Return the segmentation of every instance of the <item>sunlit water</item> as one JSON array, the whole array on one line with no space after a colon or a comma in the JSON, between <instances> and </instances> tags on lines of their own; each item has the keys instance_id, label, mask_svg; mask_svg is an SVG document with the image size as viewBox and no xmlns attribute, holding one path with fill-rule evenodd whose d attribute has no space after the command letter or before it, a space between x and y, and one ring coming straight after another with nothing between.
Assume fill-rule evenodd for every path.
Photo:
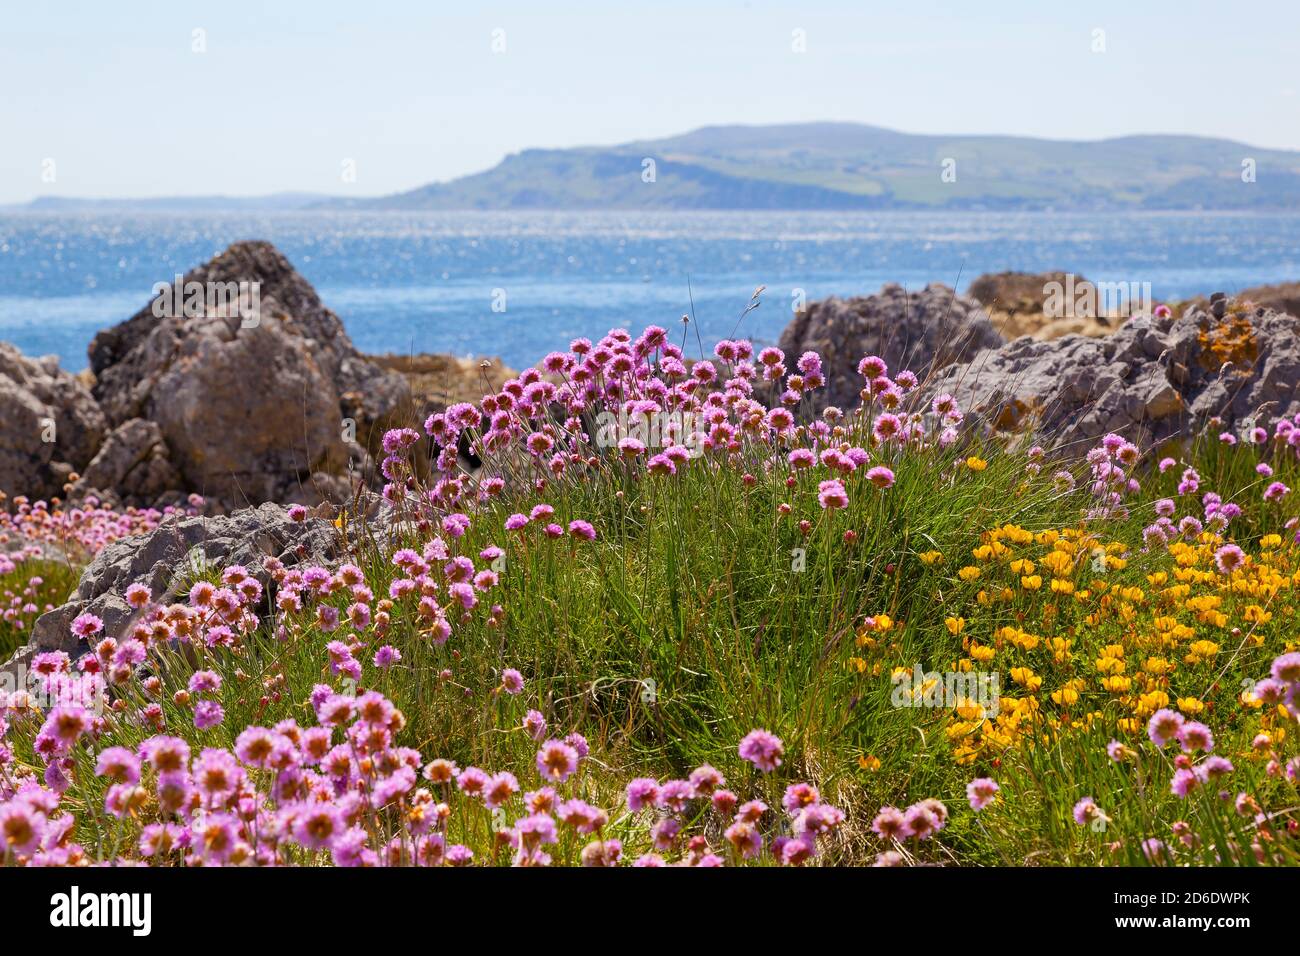
<instances>
[{"instance_id":1,"label":"sunlit water","mask_svg":"<svg viewBox=\"0 0 1300 956\"><path fill-rule=\"evenodd\" d=\"M0 214L0 336L30 354L56 353L70 370L86 367L86 347L97 330L125 319L148 302L153 285L208 259L235 240L258 238L275 242L340 317L362 350L499 355L518 368L581 335L597 336L613 326L663 325L679 333L682 314L692 312L706 341L730 335L756 286L767 286L762 306L745 317L738 332L767 342L777 339L800 289L808 299L873 292L890 280L914 289L934 280L963 287L986 271L1062 269L1104 281L1149 282L1157 300L1300 278L1300 215L1214 214L904 213L327 213L249 215L101 214Z\"/></svg>"}]
</instances>

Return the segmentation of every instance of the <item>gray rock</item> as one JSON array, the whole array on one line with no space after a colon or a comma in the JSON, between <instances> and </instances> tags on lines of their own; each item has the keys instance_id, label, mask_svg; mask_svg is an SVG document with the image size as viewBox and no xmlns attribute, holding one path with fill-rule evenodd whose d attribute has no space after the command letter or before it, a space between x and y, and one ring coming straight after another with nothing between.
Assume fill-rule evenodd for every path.
<instances>
[{"instance_id":1,"label":"gray rock","mask_svg":"<svg viewBox=\"0 0 1300 956\"><path fill-rule=\"evenodd\" d=\"M124 601L126 587L136 582L147 586L156 602L170 602L192 583L195 569L241 564L266 586L265 558L277 557L287 566L306 563L327 564L340 555L339 538L331 522L312 516L302 522L291 522L284 507L268 503L255 508L242 509L220 517L172 517L147 534L118 539L101 550L83 572L76 589L66 603L36 619L28 645L36 650L63 650L74 656L87 650L70 631L71 622L81 613L94 613L104 620L106 636L121 637L137 613Z\"/></svg>"},{"instance_id":2,"label":"gray rock","mask_svg":"<svg viewBox=\"0 0 1300 956\"><path fill-rule=\"evenodd\" d=\"M1279 417L1300 414L1300 319L1264 308L1237 312L1227 309L1224 299L1214 298L1214 312L1192 307L1181 318L1137 316L1105 339L1070 336L1044 343L1022 338L943 370L925 389L924 395L953 394L965 410L998 431L1038 429L1061 445L1090 443L1111 430L1148 443L1190 437L1213 423L1216 429L1237 431L1249 423L1267 425Z\"/></svg>"},{"instance_id":3,"label":"gray rock","mask_svg":"<svg viewBox=\"0 0 1300 956\"><path fill-rule=\"evenodd\" d=\"M892 374L907 368L923 378L931 371L1003 343L978 303L937 282L918 292L908 292L896 284L887 284L876 294L844 300L836 297L811 303L784 329L779 342L790 367L805 350L817 351L822 357L827 386L810 394L816 411L832 404L846 410L860 403L859 393L865 383L856 368L862 357L873 353L886 361Z\"/></svg>"},{"instance_id":4,"label":"gray rock","mask_svg":"<svg viewBox=\"0 0 1300 956\"><path fill-rule=\"evenodd\" d=\"M133 418L121 424L110 433L82 474L70 495L79 498L94 492L102 500L117 497L131 501L150 501L159 499L169 492L179 496L184 480L170 459L168 449L159 426L154 422Z\"/></svg>"},{"instance_id":5,"label":"gray rock","mask_svg":"<svg viewBox=\"0 0 1300 956\"><path fill-rule=\"evenodd\" d=\"M74 376L58 368L57 357L27 358L8 343L0 343L0 492L43 499L62 494L62 485L74 471L87 466L106 430L105 418L88 389Z\"/></svg>"},{"instance_id":6,"label":"gray rock","mask_svg":"<svg viewBox=\"0 0 1300 956\"><path fill-rule=\"evenodd\" d=\"M337 316L323 305L311 286L270 243L244 241L185 275L185 283L257 283L260 308L255 318L236 306L219 303L192 317L175 308L163 317L155 316L152 303L131 319L96 335L89 352L96 379L94 393L113 427L139 418L155 423L185 487L230 505L269 501L313 503L347 493L347 474L362 446L375 448L385 429L397 423L409 424L410 390L402 375L371 363L354 348Z\"/></svg>"}]
</instances>

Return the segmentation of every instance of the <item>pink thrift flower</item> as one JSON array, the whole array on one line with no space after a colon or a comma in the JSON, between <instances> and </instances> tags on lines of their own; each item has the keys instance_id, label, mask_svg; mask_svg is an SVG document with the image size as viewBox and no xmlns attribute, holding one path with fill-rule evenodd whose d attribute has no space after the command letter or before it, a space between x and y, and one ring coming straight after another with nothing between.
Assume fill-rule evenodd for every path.
<instances>
[{"instance_id":1,"label":"pink thrift flower","mask_svg":"<svg viewBox=\"0 0 1300 956\"><path fill-rule=\"evenodd\" d=\"M869 481L878 488L885 489L889 488L894 484L895 478L894 472L890 469L884 466L875 466L867 471L866 476Z\"/></svg>"},{"instance_id":2,"label":"pink thrift flower","mask_svg":"<svg viewBox=\"0 0 1300 956\"><path fill-rule=\"evenodd\" d=\"M1148 736L1156 746L1162 748L1177 738L1184 722L1182 715L1167 708L1162 708L1154 713L1148 723Z\"/></svg>"},{"instance_id":3,"label":"pink thrift flower","mask_svg":"<svg viewBox=\"0 0 1300 956\"><path fill-rule=\"evenodd\" d=\"M833 510L848 507L848 496L843 484L838 480L832 479L820 482L819 487L818 500L823 509Z\"/></svg>"},{"instance_id":4,"label":"pink thrift flower","mask_svg":"<svg viewBox=\"0 0 1300 956\"><path fill-rule=\"evenodd\" d=\"M980 811L993 801L1000 788L996 782L989 778L978 778L969 782L967 786L967 796L973 810Z\"/></svg>"},{"instance_id":5,"label":"pink thrift flower","mask_svg":"<svg viewBox=\"0 0 1300 956\"><path fill-rule=\"evenodd\" d=\"M780 766L784 750L782 740L765 730L755 729L744 737L738 747L739 756L748 761L763 772L770 772Z\"/></svg>"}]
</instances>

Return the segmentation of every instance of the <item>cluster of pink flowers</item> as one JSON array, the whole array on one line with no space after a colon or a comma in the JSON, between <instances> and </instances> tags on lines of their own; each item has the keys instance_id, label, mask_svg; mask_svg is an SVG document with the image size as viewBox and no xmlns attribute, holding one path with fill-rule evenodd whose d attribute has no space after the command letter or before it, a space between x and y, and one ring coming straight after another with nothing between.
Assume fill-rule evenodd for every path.
<instances>
[{"instance_id":1,"label":"cluster of pink flowers","mask_svg":"<svg viewBox=\"0 0 1300 956\"><path fill-rule=\"evenodd\" d=\"M1284 446L1293 450L1300 457L1300 413L1288 418L1283 416L1275 422L1272 438L1273 444L1279 449ZM1269 439L1266 431L1261 428L1255 428L1252 433L1252 439L1258 444L1265 444Z\"/></svg>"},{"instance_id":2,"label":"cluster of pink flowers","mask_svg":"<svg viewBox=\"0 0 1300 956\"><path fill-rule=\"evenodd\" d=\"M1300 458L1300 413L1291 417L1281 417L1275 422L1272 436L1265 428L1254 426L1242 434L1244 438L1263 455L1279 456L1286 453ZM1293 490L1282 481L1275 480L1267 483L1260 496L1266 503L1280 504ZM1183 471L1177 489L1179 496L1195 494L1199 489L1202 479L1195 469L1189 467ZM1228 520L1241 512L1239 506L1223 503L1216 525L1226 526ZM1255 464L1255 472L1265 480L1274 477L1274 468L1268 461L1260 460ZM1219 434L1220 443L1231 446L1238 445L1238 436L1226 431ZM1176 465L1175 459L1167 457L1160 461L1159 470L1163 474ZM1207 502L1205 525L1210 530L1222 530L1209 522L1212 512ZM1293 518L1287 525L1288 529L1298 530ZM1221 505L1216 495L1210 494L1205 497ZM1295 538L1300 543L1300 529ZM1183 522L1197 519L1184 517Z\"/></svg>"},{"instance_id":3,"label":"cluster of pink flowers","mask_svg":"<svg viewBox=\"0 0 1300 956\"><path fill-rule=\"evenodd\" d=\"M581 769L588 756L588 742L578 733L544 742L536 754L537 789L525 792L512 771L489 772L440 758L425 763L418 751L395 742L407 719L391 701L376 691L347 694L321 683L308 700L316 723L305 727L290 717L270 726L246 726L230 748L193 746L183 738L158 731L133 748L112 744L97 751L93 773L107 784L101 811L135 844L121 856L155 864L276 866L327 860L339 866L459 866L474 863L474 852L450 833L476 831L478 815L489 814L493 822L492 863L504 849L515 866L546 866L565 832L587 839L576 860L586 867L625 864L623 840L609 832L611 813L584 800ZM769 821L770 809L760 798L741 803L718 770L704 764L682 780L633 779L625 791L631 817L653 810L648 851L631 862L633 866L716 866L727 862L703 833L689 834L702 804L731 820L723 835L736 861L757 859L767 846L774 861L795 866L811 860L842 823L843 813L822 801L815 786L790 783L782 800L787 826ZM74 783L68 754L111 733L111 722L81 706L61 705L50 711L38 736L40 750L52 761L44 782L0 773L0 852L11 861L41 866L85 864L91 860L87 849L75 841L73 807L62 798ZM784 748L775 736L755 730L742 745L757 765L775 767ZM220 689L219 676L198 670L188 684L196 695ZM518 671L507 671L503 684L523 690ZM12 754L0 747L0 769L12 762ZM0 719L0 737L10 728ZM640 823L624 832L641 833Z\"/></svg>"},{"instance_id":4,"label":"cluster of pink flowers","mask_svg":"<svg viewBox=\"0 0 1300 956\"><path fill-rule=\"evenodd\" d=\"M1123 502L1126 497L1138 493L1141 484L1132 475L1142 456L1138 447L1118 434L1106 434L1097 446L1088 452L1086 460L1090 470L1090 490L1096 502L1086 517L1095 518L1120 517L1127 515Z\"/></svg>"},{"instance_id":5,"label":"cluster of pink flowers","mask_svg":"<svg viewBox=\"0 0 1300 956\"><path fill-rule=\"evenodd\" d=\"M1283 704L1292 716L1300 719L1300 652L1290 652L1275 659L1270 670L1270 675L1257 683L1254 688L1254 695L1265 704Z\"/></svg>"},{"instance_id":6,"label":"cluster of pink flowers","mask_svg":"<svg viewBox=\"0 0 1300 956\"><path fill-rule=\"evenodd\" d=\"M1195 514L1187 514L1175 521L1179 504L1172 498L1163 498L1155 501L1156 520L1143 530L1143 540L1148 548L1165 547L1179 540L1194 541L1204 532L1223 533L1232 521L1242 514L1242 508L1234 502L1224 502L1220 496L1213 492L1207 492L1201 496L1202 516L1198 518ZM1185 471L1179 484L1199 486L1201 478L1190 468ZM1194 492L1179 492L1189 496ZM1221 564L1220 571L1228 573Z\"/></svg>"},{"instance_id":7,"label":"cluster of pink flowers","mask_svg":"<svg viewBox=\"0 0 1300 956\"><path fill-rule=\"evenodd\" d=\"M926 841L938 834L948 824L949 812L945 804L934 798L928 798L910 805L904 811L892 806L885 806L880 809L872 823L872 831L883 841L893 844L900 844L907 840ZM904 858L900 852L892 850L881 851L876 860L876 866L897 866L904 864ZM993 781L975 781L982 786Z\"/></svg>"},{"instance_id":8,"label":"cluster of pink flowers","mask_svg":"<svg viewBox=\"0 0 1300 956\"><path fill-rule=\"evenodd\" d=\"M14 861L37 865L85 864L91 854L75 841L74 807L83 806L87 784L77 756L90 751L103 791L102 814L135 843L121 859L184 865L284 865L327 860L341 866L467 865L475 852L450 837L458 824L477 833L474 814L492 815L491 862L503 851L519 866L547 865L566 831L589 838L576 861L596 867L621 864L628 832L650 845L631 865L713 865L768 856L779 864L800 865L816 857L844 819L810 784L791 784L785 792L783 824L760 798L742 802L717 769L702 765L683 780L632 782L627 791L628 811L654 810L654 822L611 834L609 812L586 801L583 768L590 748L580 733L548 738L546 716L529 709L522 727L538 744L533 768L539 786L527 793L513 772L458 767L444 758L425 763L417 751L397 743L406 717L384 694L356 689L366 677L362 651L374 646L371 662L379 670L401 661L401 650L383 641L396 614L404 614L434 646L447 642L456 626L483 612L490 626L504 614L498 604L481 611L500 578L493 566L505 551L491 544L473 556L460 547L474 519L453 511L424 526L429 536L422 548L399 548L389 559L397 573L380 599L357 564L288 566L269 558L256 573L238 565L224 568L218 580L199 580L179 602L158 604L145 586L132 583L122 596L135 615L116 633L107 633L103 618L84 612L69 629L91 649L75 661L61 650L35 656L43 712L24 690L8 698L0 736L20 726L46 767L42 778L25 771L8 748L0 746L0 850ZM316 722L308 727L293 719L232 729L233 747L199 747L194 736L225 724L220 671L199 665L170 700L193 724L172 728L162 705L163 684L149 666L152 653L186 643L200 662L222 651L240 652L255 630L265 625L279 641L292 642L311 632L325 635L324 664L333 683L317 685L308 702ZM561 526L548 504L507 520L507 531L537 527L549 538L567 533L574 542L596 540L595 525L578 517ZM738 755L767 775L782 766L785 750L778 736L756 729L739 742ZM418 439L405 432L385 438L393 476L405 469ZM712 847L696 811L706 806L725 817L721 844ZM498 688L513 697L525 690L519 670L505 668ZM151 732L138 747L114 743L131 726ZM280 703L283 687L270 680L260 705Z\"/></svg>"},{"instance_id":9,"label":"cluster of pink flowers","mask_svg":"<svg viewBox=\"0 0 1300 956\"><path fill-rule=\"evenodd\" d=\"M0 629L0 635L7 628L22 636L40 614L53 609L53 605L41 592L46 580L36 573L25 580L0 590L0 622L5 627ZM34 556L25 550L9 555L0 555L0 579L14 572L25 559Z\"/></svg>"},{"instance_id":10,"label":"cluster of pink flowers","mask_svg":"<svg viewBox=\"0 0 1300 956\"><path fill-rule=\"evenodd\" d=\"M787 785L781 802L789 826L766 841L765 831L773 828L769 821L772 809L760 798L741 803L736 793L727 788L724 776L707 763L695 769L687 778L660 782L652 778L637 778L628 784L626 794L627 808L634 813L652 809L660 814L650 830L655 851L639 857L634 866L664 866L663 854L679 844L685 823L693 818L692 809L696 803L706 803L725 820L731 819L723 834L739 859L750 860L762 857L766 848L777 863L800 866L818 855L819 847L842 824L844 817L841 810L823 802L817 788L803 781ZM784 747L779 738L762 729L751 731L738 746L739 755L766 774L780 766ZM710 851L705 837L699 834L686 841L685 865L716 866L724 864L724 858Z\"/></svg>"},{"instance_id":11,"label":"cluster of pink flowers","mask_svg":"<svg viewBox=\"0 0 1300 956\"><path fill-rule=\"evenodd\" d=\"M66 555L76 560L91 557L107 545L124 537L153 530L165 519L174 514L198 515L204 504L201 496L191 495L185 507L169 506L161 510L129 508L119 511L106 506L92 495L76 508L53 508L45 501L32 502L24 496L12 498L9 510L0 510L0 546L21 544L11 550L21 552L25 547L29 555L38 556L47 553ZM0 565L0 575L6 572Z\"/></svg>"},{"instance_id":12,"label":"cluster of pink flowers","mask_svg":"<svg viewBox=\"0 0 1300 956\"><path fill-rule=\"evenodd\" d=\"M1262 841L1275 840L1269 832L1275 825L1274 817L1263 812L1255 797L1243 790L1234 797L1225 785L1236 769L1229 759L1214 753L1216 742L1210 726L1163 707L1149 718L1146 736L1164 759L1167 748L1176 743L1180 751L1172 757L1171 794L1186 800L1205 787L1213 785L1221 800L1230 801L1239 815L1251 817L1261 837L1253 842L1250 849L1260 863L1268 859ZM1262 705L1282 706L1293 721L1300 710L1300 653L1292 652L1275 658L1269 676L1256 683L1251 693ZM1178 845L1195 849L1201 841L1192 824L1184 820L1172 824L1172 844L1154 836L1143 840L1139 848L1148 862L1162 864L1174 862ZM1285 777L1293 784L1300 784L1300 756L1284 761L1274 753L1274 736L1261 732L1252 740L1252 749L1265 763L1266 774L1271 777ZM1076 804L1072 815L1079 826L1108 822L1108 818L1091 797L1083 797ZM1113 739L1106 749L1111 760L1118 764L1136 760L1139 752ZM1118 849L1122 844L1114 843L1110 849Z\"/></svg>"},{"instance_id":13,"label":"cluster of pink flowers","mask_svg":"<svg viewBox=\"0 0 1300 956\"><path fill-rule=\"evenodd\" d=\"M527 474L534 492L598 465L584 421L593 415L612 413L619 421L669 419L661 437L667 445L658 451L636 436L617 439L615 457L634 473L669 478L701 457L708 468L720 459L742 463L744 450L757 446L767 458L784 455L791 470L786 485L796 488L800 472L824 468L815 485L818 504L829 511L846 508L854 489L848 478L857 473L878 489L888 489L895 480L894 466L903 447L935 441L944 446L953 443L963 413L950 396L939 396L928 411L903 414L902 404L918 388L918 378L907 370L890 377L884 360L869 355L858 367L865 380L862 406L850 416L860 444L846 442L846 415L832 406L808 425L799 425L792 409L825 383L820 356L809 351L799 357L792 371L781 348L756 349L748 340L718 342L712 360L689 361L661 327L650 326L634 339L627 330L614 329L597 342L575 339L567 352L555 352L475 405L461 403L429 417L424 430L438 448L434 464L437 477L419 505L453 508L475 495L482 501L503 491L506 474ZM410 504L415 469L407 459L420 436L405 428L387 433L384 444L385 498L396 504ZM466 447L485 461L482 476L472 481L457 469L457 447ZM520 530L539 521L536 515L515 514L507 521L507 530ZM582 539L595 532L579 518L569 523L567 532ZM563 522L540 522L548 537L563 536ZM771 409L759 399L766 394L778 396Z\"/></svg>"},{"instance_id":14,"label":"cluster of pink flowers","mask_svg":"<svg viewBox=\"0 0 1300 956\"><path fill-rule=\"evenodd\" d=\"M155 530L163 520L175 514L197 515L205 502L199 495L192 495L184 507L168 507L161 510L129 508L119 511L104 505L92 495L77 507L65 509L40 500L33 502L21 495L8 502L8 510L0 509L0 580L13 575L25 564L45 560L68 561L75 564L87 561L109 544L126 537ZM47 583L41 574L32 574L23 582L8 582L0 591L0 639L8 631L14 635L13 644L22 644L37 616L53 608L51 600L62 596L41 593Z\"/></svg>"},{"instance_id":15,"label":"cluster of pink flowers","mask_svg":"<svg viewBox=\"0 0 1300 956\"><path fill-rule=\"evenodd\" d=\"M1171 784L1172 792L1181 797L1187 797L1191 791L1206 782L1219 780L1235 770L1230 760L1210 753L1214 750L1214 737L1209 727L1199 721L1188 721L1178 712L1163 708L1154 713L1148 723L1148 736L1157 747L1162 749L1176 741L1184 751L1175 758L1175 771ZM1192 759L1198 752L1211 755L1193 765Z\"/></svg>"}]
</instances>

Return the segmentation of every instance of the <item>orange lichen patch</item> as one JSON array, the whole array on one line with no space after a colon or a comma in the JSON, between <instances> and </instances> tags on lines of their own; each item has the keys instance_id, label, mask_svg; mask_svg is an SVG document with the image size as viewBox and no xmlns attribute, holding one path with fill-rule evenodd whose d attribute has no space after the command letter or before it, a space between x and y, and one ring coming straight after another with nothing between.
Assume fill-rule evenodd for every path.
<instances>
[{"instance_id":1,"label":"orange lichen patch","mask_svg":"<svg viewBox=\"0 0 1300 956\"><path fill-rule=\"evenodd\" d=\"M1198 339L1201 347L1200 360L1204 367L1216 371L1226 363L1231 363L1234 367L1229 371L1246 375L1258 356L1258 346L1253 326L1248 317L1232 313L1223 320L1199 332Z\"/></svg>"}]
</instances>

